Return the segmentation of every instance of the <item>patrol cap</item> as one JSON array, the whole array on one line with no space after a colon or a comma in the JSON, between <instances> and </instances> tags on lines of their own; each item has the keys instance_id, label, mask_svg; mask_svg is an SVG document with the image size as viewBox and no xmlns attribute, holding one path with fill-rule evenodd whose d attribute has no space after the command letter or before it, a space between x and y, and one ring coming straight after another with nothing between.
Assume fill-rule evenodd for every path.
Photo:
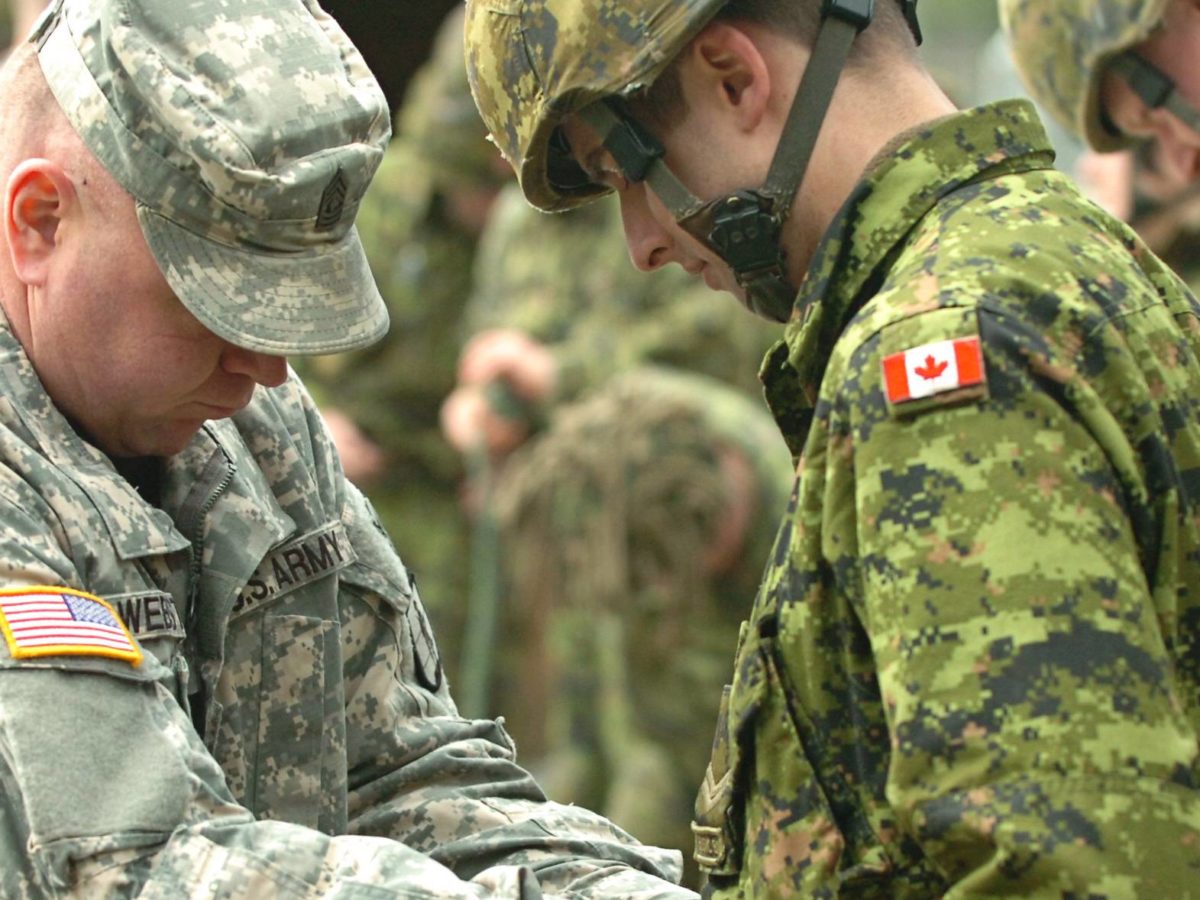
<instances>
[{"instance_id":1,"label":"patrol cap","mask_svg":"<svg viewBox=\"0 0 1200 900\"><path fill-rule=\"evenodd\" d=\"M465 39L468 74L474 99L493 138L515 170L527 200L547 212L575 207L608 189L582 181L570 185L550 174L562 153L551 146L556 130L565 117L607 96L630 94L653 83L681 50L728 0L468 0Z\"/></svg>"},{"instance_id":2,"label":"patrol cap","mask_svg":"<svg viewBox=\"0 0 1200 900\"><path fill-rule=\"evenodd\" d=\"M1010 41L1016 66L1028 90L1060 123L1086 140L1094 149L1104 152L1126 147L1131 141L1105 125L1100 102L1101 79L1112 59L1149 37L1160 25L1170 0L1000 0L1001 23Z\"/></svg>"},{"instance_id":3,"label":"patrol cap","mask_svg":"<svg viewBox=\"0 0 1200 900\"><path fill-rule=\"evenodd\" d=\"M135 200L142 232L166 279L183 304L210 330L239 347L276 355L327 353L368 345L387 331L387 314L352 222L391 133L386 98L356 49L315 0L55 0L31 33L48 86L85 145Z\"/></svg>"}]
</instances>

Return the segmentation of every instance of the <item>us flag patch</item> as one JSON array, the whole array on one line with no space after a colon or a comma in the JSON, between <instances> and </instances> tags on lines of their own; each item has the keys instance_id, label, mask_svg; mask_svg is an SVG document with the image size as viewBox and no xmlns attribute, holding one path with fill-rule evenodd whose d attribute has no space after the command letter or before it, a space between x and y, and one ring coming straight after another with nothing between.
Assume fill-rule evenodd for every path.
<instances>
[{"instance_id":1,"label":"us flag patch","mask_svg":"<svg viewBox=\"0 0 1200 900\"><path fill-rule=\"evenodd\" d=\"M985 379L982 355L978 336L931 343L885 357L882 364L885 389L888 402L894 405L984 383Z\"/></svg>"},{"instance_id":2,"label":"us flag patch","mask_svg":"<svg viewBox=\"0 0 1200 900\"><path fill-rule=\"evenodd\" d=\"M137 667L144 656L124 624L110 605L97 597L67 588L51 587L28 587L0 591L0 628L14 658L68 655L86 655L122 659Z\"/></svg>"}]
</instances>

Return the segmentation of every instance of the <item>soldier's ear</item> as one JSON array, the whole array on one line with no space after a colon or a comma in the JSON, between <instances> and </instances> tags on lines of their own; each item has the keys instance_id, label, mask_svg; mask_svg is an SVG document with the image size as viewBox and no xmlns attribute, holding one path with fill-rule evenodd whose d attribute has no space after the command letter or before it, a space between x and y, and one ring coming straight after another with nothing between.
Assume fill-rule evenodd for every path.
<instances>
[{"instance_id":1,"label":"soldier's ear","mask_svg":"<svg viewBox=\"0 0 1200 900\"><path fill-rule=\"evenodd\" d=\"M688 56L680 72L688 101L712 102L732 116L737 127L744 132L752 131L761 121L768 108L772 83L770 70L762 48L747 30L725 22L715 22L707 26L689 45Z\"/></svg>"},{"instance_id":2,"label":"soldier's ear","mask_svg":"<svg viewBox=\"0 0 1200 900\"><path fill-rule=\"evenodd\" d=\"M4 202L4 230L11 261L17 277L28 286L45 282L50 259L59 241L61 224L67 212L78 200L72 180L59 165L46 159L26 159L17 166L8 179Z\"/></svg>"}]
</instances>

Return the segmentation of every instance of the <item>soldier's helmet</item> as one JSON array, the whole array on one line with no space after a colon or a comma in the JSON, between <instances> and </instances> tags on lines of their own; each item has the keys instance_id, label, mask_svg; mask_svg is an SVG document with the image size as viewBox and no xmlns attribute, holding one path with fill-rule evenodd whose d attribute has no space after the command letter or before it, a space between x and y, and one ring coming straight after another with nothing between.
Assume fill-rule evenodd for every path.
<instances>
[{"instance_id":1,"label":"soldier's helmet","mask_svg":"<svg viewBox=\"0 0 1200 900\"><path fill-rule=\"evenodd\" d=\"M627 96L653 83L679 52L728 0L468 0L465 39L468 76L475 101L494 140L516 173L528 201L546 211L566 210L607 191L583 178L556 130L565 117L607 96Z\"/></svg>"},{"instance_id":2,"label":"soldier's helmet","mask_svg":"<svg viewBox=\"0 0 1200 900\"><path fill-rule=\"evenodd\" d=\"M1104 124L1099 94L1101 79L1109 63L1117 56L1147 38L1160 25L1170 0L1000 0L1001 22L1010 40L1017 67L1030 93L1065 126L1082 137L1099 152L1120 149L1130 140Z\"/></svg>"},{"instance_id":3,"label":"soldier's helmet","mask_svg":"<svg viewBox=\"0 0 1200 900\"><path fill-rule=\"evenodd\" d=\"M396 121L397 139L402 140L423 163L437 184L444 187L500 187L507 179L495 147L488 142L487 130L473 101L467 79L464 59L463 30L464 9L460 6L452 10L439 27L430 56L414 76Z\"/></svg>"}]
</instances>

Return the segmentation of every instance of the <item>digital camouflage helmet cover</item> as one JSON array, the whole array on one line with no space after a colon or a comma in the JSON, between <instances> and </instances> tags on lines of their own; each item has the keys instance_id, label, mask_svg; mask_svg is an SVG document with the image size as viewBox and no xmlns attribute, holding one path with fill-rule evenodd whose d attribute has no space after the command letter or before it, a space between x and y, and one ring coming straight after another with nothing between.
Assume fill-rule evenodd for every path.
<instances>
[{"instance_id":1,"label":"digital camouflage helmet cover","mask_svg":"<svg viewBox=\"0 0 1200 900\"><path fill-rule=\"evenodd\" d=\"M1044 108L1099 152L1121 149L1132 142L1105 117L1100 94L1102 79L1109 70L1121 77L1149 108L1164 107L1193 128L1200 130L1200 114L1180 97L1170 79L1132 50L1162 26L1164 15L1172 0L1000 0L1001 21L1012 47L1014 61L1028 89Z\"/></svg>"},{"instance_id":2,"label":"digital camouflage helmet cover","mask_svg":"<svg viewBox=\"0 0 1200 900\"><path fill-rule=\"evenodd\" d=\"M646 181L683 228L727 261L746 293L748 306L765 317L784 322L790 314L795 288L786 282L780 234L853 39L872 19L875 0L822 0L821 28L765 184L704 203L689 192L662 162L663 149L619 102L653 83L694 36L728 3L722 0L469 0L465 33L468 72L475 100L493 137L516 172L528 201L547 212L572 208L608 190L582 176L558 130L565 117L578 113L594 127L629 181ZM910 26L919 39L914 0L900 0Z\"/></svg>"}]
</instances>

